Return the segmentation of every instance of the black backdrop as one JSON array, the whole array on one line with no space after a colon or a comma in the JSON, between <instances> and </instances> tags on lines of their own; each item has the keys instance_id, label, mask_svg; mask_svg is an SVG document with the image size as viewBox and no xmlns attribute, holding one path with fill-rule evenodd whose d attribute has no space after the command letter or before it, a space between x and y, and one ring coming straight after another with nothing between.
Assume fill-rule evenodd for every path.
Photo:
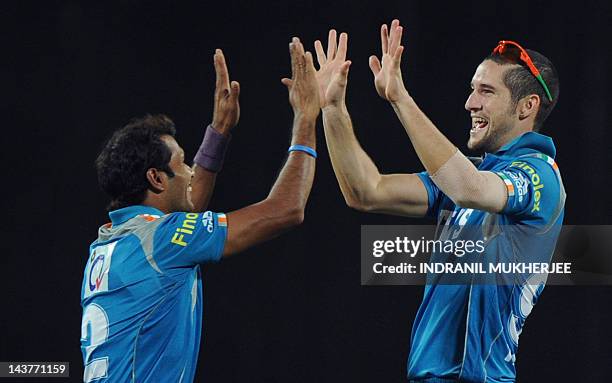
<instances>
[{"instance_id":1,"label":"black backdrop","mask_svg":"<svg viewBox=\"0 0 612 383\"><path fill-rule=\"evenodd\" d=\"M150 113L167 113L178 123L178 141L193 156L212 113L213 68L212 55L216 47L224 49L232 78L241 82L241 118L210 207L216 211L230 211L264 198L284 160L292 114L280 78L289 74L288 41L297 34L311 50L316 38L325 38L330 26L349 33L349 58L353 60L349 82L348 103L360 141L383 172L410 172L422 169L392 109L375 94L366 60L370 54L379 52L378 26L398 16L405 27L404 80L420 106L452 141L464 149L470 122L463 107L475 67L501 38L514 39L547 55L556 65L561 77L561 97L543 132L554 136L567 191L566 224L609 224L612 159L610 153L610 66L611 5L586 1L565 4L543 1L469 1L453 3L420 1L332 2L328 3L224 1L181 4L127 0L115 3L51 2L3 6L5 48L2 61L3 220L1 269L2 297L0 360L71 361L73 381L81 377L79 292L86 252L98 226L106 221L106 199L97 186L93 161L105 138L132 117ZM285 236L205 269L205 323L196 381L222 382L404 382L411 325L422 294L422 287L361 287L359 281L359 232L361 224L414 224L426 221L354 212L346 207L333 175L319 123L319 154L315 183L304 225ZM605 287L547 287L523 332L517 362L518 382L609 382L612 357L612 289Z\"/></svg>"}]
</instances>

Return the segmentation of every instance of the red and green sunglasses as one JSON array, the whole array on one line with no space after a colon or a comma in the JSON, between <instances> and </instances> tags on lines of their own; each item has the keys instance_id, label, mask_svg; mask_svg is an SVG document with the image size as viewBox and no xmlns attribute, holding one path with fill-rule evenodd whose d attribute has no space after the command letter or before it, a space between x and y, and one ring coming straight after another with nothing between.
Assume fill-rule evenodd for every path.
<instances>
[{"instance_id":1,"label":"red and green sunglasses","mask_svg":"<svg viewBox=\"0 0 612 383\"><path fill-rule=\"evenodd\" d=\"M543 87L547 95L548 99L552 102L553 98L541 74L524 48L516 42L507 40L501 40L493 51L494 54L505 55L516 61L521 61L526 64L530 71Z\"/></svg>"}]
</instances>

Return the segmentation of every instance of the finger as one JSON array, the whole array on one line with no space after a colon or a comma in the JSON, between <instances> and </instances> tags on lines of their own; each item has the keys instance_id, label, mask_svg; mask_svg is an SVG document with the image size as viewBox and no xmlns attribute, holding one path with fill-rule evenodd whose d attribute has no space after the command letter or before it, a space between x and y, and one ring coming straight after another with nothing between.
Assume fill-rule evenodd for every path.
<instances>
[{"instance_id":1,"label":"finger","mask_svg":"<svg viewBox=\"0 0 612 383\"><path fill-rule=\"evenodd\" d=\"M382 55L386 54L388 51L388 38L387 25L383 24L380 31L381 39Z\"/></svg>"},{"instance_id":2,"label":"finger","mask_svg":"<svg viewBox=\"0 0 612 383\"><path fill-rule=\"evenodd\" d=\"M223 53L221 49L216 49L214 56L214 63L216 75L216 86L219 90L224 87L228 87L229 76L225 60Z\"/></svg>"},{"instance_id":3,"label":"finger","mask_svg":"<svg viewBox=\"0 0 612 383\"><path fill-rule=\"evenodd\" d=\"M296 78L295 77L297 70L297 56L295 46L293 42L293 40L289 45L290 54L291 60L291 64L292 78Z\"/></svg>"},{"instance_id":4,"label":"finger","mask_svg":"<svg viewBox=\"0 0 612 383\"><path fill-rule=\"evenodd\" d=\"M395 51L400 44L401 33L400 32L398 37L398 31L400 31L402 27L398 24L397 20L394 20L390 31L390 36L389 49L388 53L391 55L394 55Z\"/></svg>"},{"instance_id":5,"label":"finger","mask_svg":"<svg viewBox=\"0 0 612 383\"><path fill-rule=\"evenodd\" d=\"M395 52L401 44L401 40L403 31L403 27L401 26L397 26L393 33L394 34L393 39L393 48L389 53L393 56L395 56Z\"/></svg>"},{"instance_id":6,"label":"finger","mask_svg":"<svg viewBox=\"0 0 612 383\"><path fill-rule=\"evenodd\" d=\"M299 55L304 55L305 52L304 49L303 45L298 37L294 37L294 42L296 45L297 51Z\"/></svg>"},{"instance_id":7,"label":"finger","mask_svg":"<svg viewBox=\"0 0 612 383\"><path fill-rule=\"evenodd\" d=\"M401 58L404 50L404 46L399 46L397 50L395 52L393 56L393 60L394 64L396 67L400 67L401 62Z\"/></svg>"},{"instance_id":8,"label":"finger","mask_svg":"<svg viewBox=\"0 0 612 383\"><path fill-rule=\"evenodd\" d=\"M314 44L317 57L317 60L320 68L321 67L327 62L326 57L323 48L322 44L320 40L316 40Z\"/></svg>"},{"instance_id":9,"label":"finger","mask_svg":"<svg viewBox=\"0 0 612 383\"><path fill-rule=\"evenodd\" d=\"M335 58L336 48L336 31L332 28L329 32L328 37L327 58L327 60L332 60Z\"/></svg>"},{"instance_id":10,"label":"finger","mask_svg":"<svg viewBox=\"0 0 612 383\"><path fill-rule=\"evenodd\" d=\"M293 74L293 80L296 81L300 80L303 76L304 66L304 52L303 47L298 37L293 37L293 41L292 43L294 47L295 66L295 70Z\"/></svg>"},{"instance_id":11,"label":"finger","mask_svg":"<svg viewBox=\"0 0 612 383\"><path fill-rule=\"evenodd\" d=\"M311 52L307 51L305 54L305 73L313 73L316 71L314 67L313 57Z\"/></svg>"},{"instance_id":12,"label":"finger","mask_svg":"<svg viewBox=\"0 0 612 383\"><path fill-rule=\"evenodd\" d=\"M369 66L375 77L380 72L381 68L381 64L379 60L376 56L372 55L369 59Z\"/></svg>"},{"instance_id":13,"label":"finger","mask_svg":"<svg viewBox=\"0 0 612 383\"><path fill-rule=\"evenodd\" d=\"M292 89L291 88L293 84L293 81L290 79L286 78L282 78L281 81L288 89Z\"/></svg>"},{"instance_id":14,"label":"finger","mask_svg":"<svg viewBox=\"0 0 612 383\"><path fill-rule=\"evenodd\" d=\"M230 85L230 99L233 101L237 101L239 97L240 91L240 84L236 81L232 81Z\"/></svg>"},{"instance_id":15,"label":"finger","mask_svg":"<svg viewBox=\"0 0 612 383\"><path fill-rule=\"evenodd\" d=\"M339 60L344 61L345 61L346 57L348 40L348 36L347 33L341 33L340 36L339 40L339 44L337 56Z\"/></svg>"}]
</instances>

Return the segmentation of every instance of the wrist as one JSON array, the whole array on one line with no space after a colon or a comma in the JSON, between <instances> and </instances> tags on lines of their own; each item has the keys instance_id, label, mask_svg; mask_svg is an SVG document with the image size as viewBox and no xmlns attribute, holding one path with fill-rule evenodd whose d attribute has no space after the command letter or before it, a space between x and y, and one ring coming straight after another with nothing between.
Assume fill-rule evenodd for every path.
<instances>
[{"instance_id":1,"label":"wrist","mask_svg":"<svg viewBox=\"0 0 612 383\"><path fill-rule=\"evenodd\" d=\"M195 164L212 172L219 172L222 167L224 159L231 137L229 133L224 134L217 129L215 129L212 124L207 127L206 132L201 145L193 160Z\"/></svg>"},{"instance_id":2,"label":"wrist","mask_svg":"<svg viewBox=\"0 0 612 383\"><path fill-rule=\"evenodd\" d=\"M394 100L389 100L389 102L394 109L413 103L414 101L411 96L407 93L406 94L401 96Z\"/></svg>"},{"instance_id":3,"label":"wrist","mask_svg":"<svg viewBox=\"0 0 612 383\"><path fill-rule=\"evenodd\" d=\"M317 109L316 112L312 112L296 111L294 113L294 121L307 123L310 122L315 123L319 113L319 109Z\"/></svg>"},{"instance_id":4,"label":"wrist","mask_svg":"<svg viewBox=\"0 0 612 383\"><path fill-rule=\"evenodd\" d=\"M348 114L348 111L345 103L343 102L340 102L336 103L329 103L325 106L322 109L324 115L327 114Z\"/></svg>"},{"instance_id":5,"label":"wrist","mask_svg":"<svg viewBox=\"0 0 612 383\"><path fill-rule=\"evenodd\" d=\"M230 136L230 131L234 127L226 123L216 122L213 121L210 126L219 133L224 135L225 136Z\"/></svg>"}]
</instances>

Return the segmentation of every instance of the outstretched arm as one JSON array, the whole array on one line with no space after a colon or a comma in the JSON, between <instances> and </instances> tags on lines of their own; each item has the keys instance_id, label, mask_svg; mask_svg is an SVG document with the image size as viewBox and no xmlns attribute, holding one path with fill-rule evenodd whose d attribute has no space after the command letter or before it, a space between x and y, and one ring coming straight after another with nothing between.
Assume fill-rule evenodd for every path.
<instances>
[{"instance_id":1,"label":"outstretched arm","mask_svg":"<svg viewBox=\"0 0 612 383\"><path fill-rule=\"evenodd\" d=\"M223 146L227 144L230 138L230 131L238 124L240 114L239 99L240 87L238 81L229 81L229 75L224 55L220 49L216 49L214 56L214 64L216 76L216 84L214 96L213 120L211 126L207 128L205 139L199 151L201 160L196 156L196 162L193 166L194 174L192 181L192 199L194 206L194 211L198 212L206 210L213 192L216 180L216 176L219 169L216 165L219 161L218 156L221 156L220 161L222 162L225 149ZM215 157L211 163L207 155Z\"/></svg>"},{"instance_id":2,"label":"outstretched arm","mask_svg":"<svg viewBox=\"0 0 612 383\"><path fill-rule=\"evenodd\" d=\"M459 206L473 208L493 212L500 212L507 202L507 192L504 181L492 172L480 171L445 137L419 108L404 86L400 65L404 48L401 43L403 29L398 20L393 20L389 32L384 24L381 29L382 61L375 56L370 56L370 67L374 75L375 86L379 95L390 102L412 143L419 158L437 186Z\"/></svg>"},{"instance_id":3,"label":"outstretched arm","mask_svg":"<svg viewBox=\"0 0 612 383\"><path fill-rule=\"evenodd\" d=\"M409 216L425 216L428 206L428 196L424 185L416 174L403 174L381 175L374 163L361 147L354 133L349 113L346 107L345 98L350 61L346 61L348 37L345 32L340 35L339 44L336 44L336 30L330 30L327 53L325 53L320 41L314 42L320 68L317 74L320 90L321 105L323 112L324 131L331 160L341 191L348 205L358 210Z\"/></svg>"},{"instance_id":4,"label":"outstretched arm","mask_svg":"<svg viewBox=\"0 0 612 383\"><path fill-rule=\"evenodd\" d=\"M302 151L291 151L279 176L266 199L258 203L246 207L228 214L228 233L224 251L224 255L234 254L254 245L277 236L288 229L301 223L304 218L304 211L314 178L315 160L310 154ZM301 145L316 149L315 125L319 112L318 90L311 52L305 52L298 38L293 38L290 48L293 78L281 80L289 88L289 97L294 113L293 127L291 145Z\"/></svg>"}]
</instances>

